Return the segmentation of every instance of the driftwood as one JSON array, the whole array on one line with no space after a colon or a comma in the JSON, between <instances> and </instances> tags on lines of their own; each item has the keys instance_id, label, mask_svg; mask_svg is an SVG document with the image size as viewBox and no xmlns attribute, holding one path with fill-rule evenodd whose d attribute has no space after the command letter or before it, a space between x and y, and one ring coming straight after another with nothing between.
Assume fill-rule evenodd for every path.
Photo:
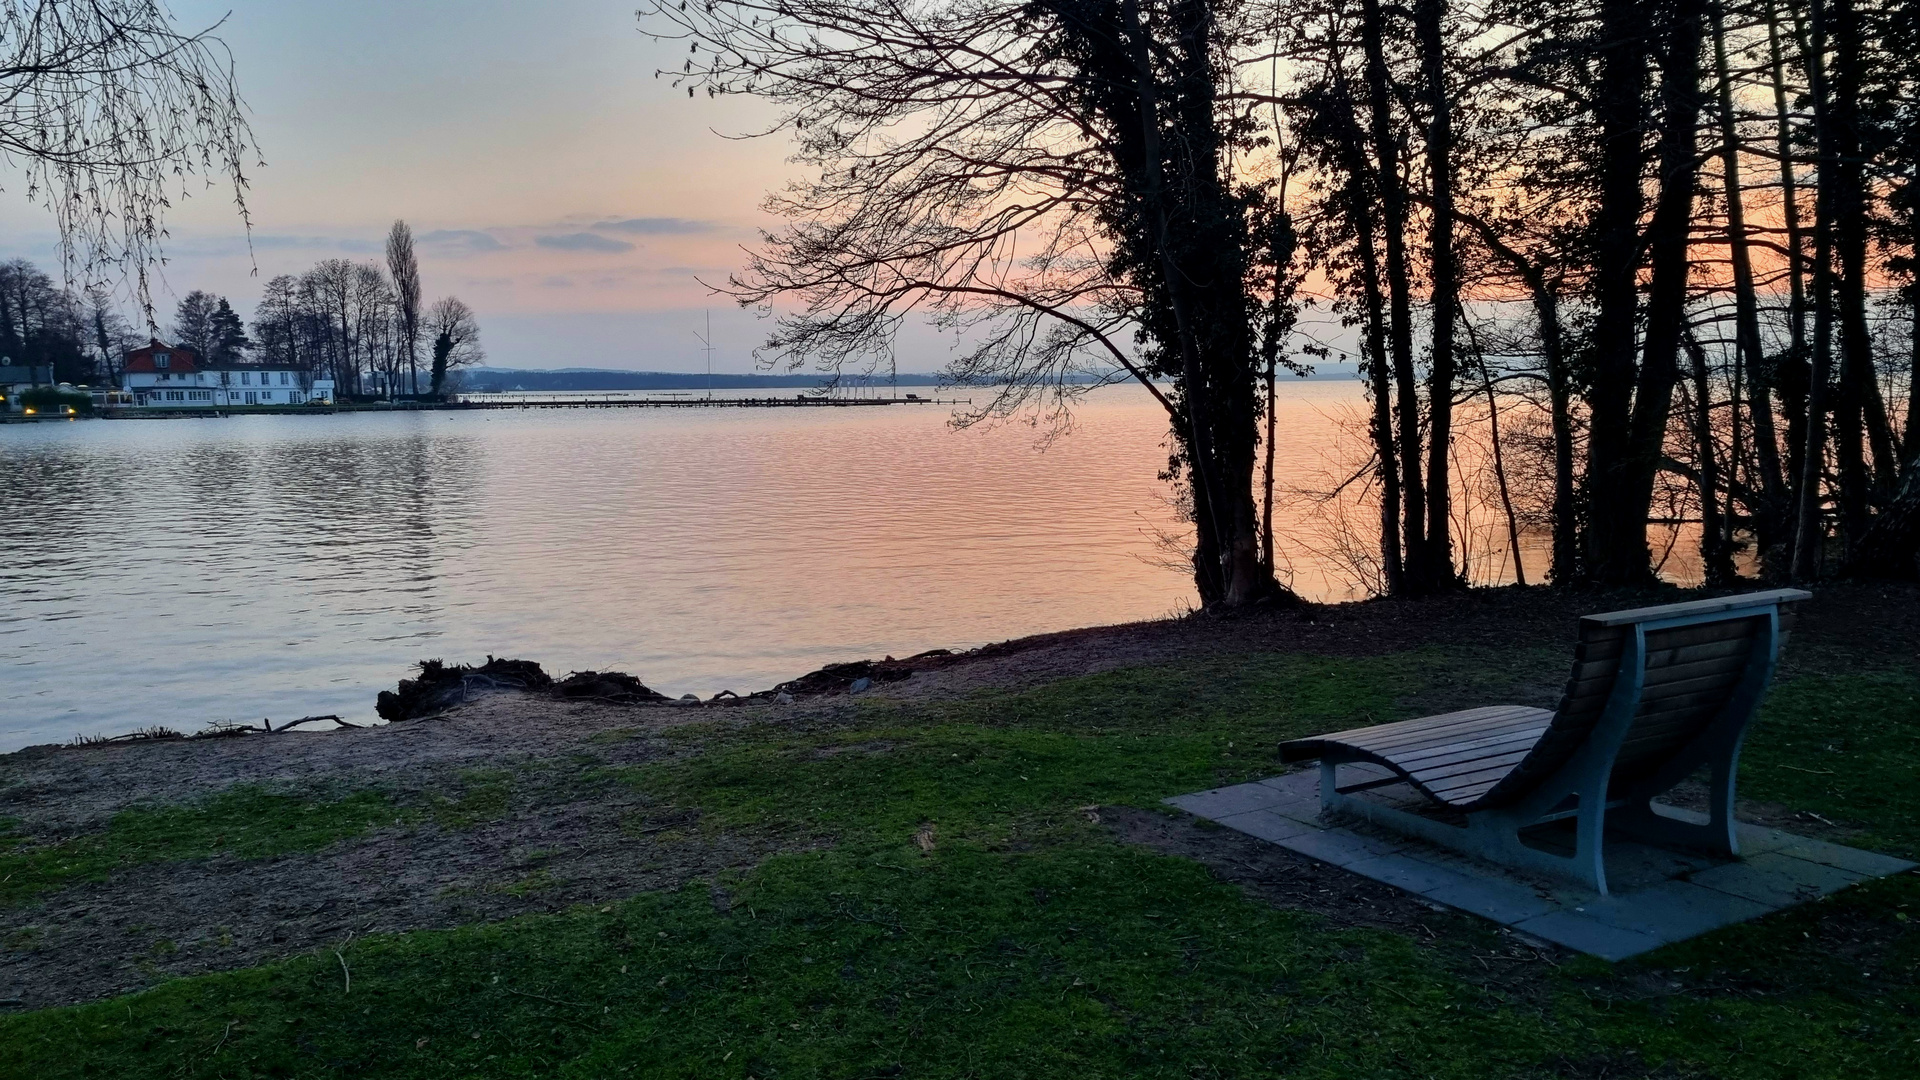
<instances>
[{"instance_id":1,"label":"driftwood","mask_svg":"<svg viewBox=\"0 0 1920 1080\"><path fill-rule=\"evenodd\" d=\"M259 725L228 722L214 722L201 730L188 734L161 725L111 736L81 736L74 739L70 745L77 747L103 746L137 742L216 739L265 734L277 734L307 723L329 721L341 727L358 729L367 725L349 723L333 713L301 717L276 727L269 718L263 718Z\"/></svg>"}]
</instances>

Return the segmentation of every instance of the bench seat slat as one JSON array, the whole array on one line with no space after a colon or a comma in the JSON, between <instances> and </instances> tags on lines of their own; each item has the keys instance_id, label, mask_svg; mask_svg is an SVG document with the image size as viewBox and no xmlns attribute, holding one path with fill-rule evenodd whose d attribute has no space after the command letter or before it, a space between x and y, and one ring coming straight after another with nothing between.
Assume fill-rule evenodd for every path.
<instances>
[{"instance_id":1,"label":"bench seat slat","mask_svg":"<svg viewBox=\"0 0 1920 1080\"><path fill-rule=\"evenodd\" d=\"M1385 736L1402 732L1424 732L1456 725L1468 726L1485 721L1503 719L1518 711L1525 711L1523 706L1497 706L1473 709L1377 725L1340 732L1338 736L1343 738L1370 735Z\"/></svg>"},{"instance_id":2,"label":"bench seat slat","mask_svg":"<svg viewBox=\"0 0 1920 1080\"><path fill-rule=\"evenodd\" d=\"M1545 720L1537 716L1523 715L1493 723L1478 724L1470 726L1455 725L1429 732L1403 732L1384 737L1359 736L1349 733L1333 736L1350 745L1380 751L1413 752L1428 747L1501 735L1512 731L1534 726L1544 726Z\"/></svg>"},{"instance_id":3,"label":"bench seat slat","mask_svg":"<svg viewBox=\"0 0 1920 1080\"><path fill-rule=\"evenodd\" d=\"M1495 772L1503 775L1525 757L1530 748L1522 748L1497 755L1435 767L1410 770L1414 779L1434 790L1458 786L1463 777L1478 777Z\"/></svg>"},{"instance_id":4,"label":"bench seat slat","mask_svg":"<svg viewBox=\"0 0 1920 1080\"><path fill-rule=\"evenodd\" d=\"M1381 754L1413 753L1432 746L1496 736L1513 731L1546 724L1552 716L1548 710L1507 707L1498 710L1498 715L1457 720L1454 713L1368 728L1354 729L1288 743L1283 749L1283 760L1299 760L1298 755L1290 756L1289 747L1334 743Z\"/></svg>"},{"instance_id":5,"label":"bench seat slat","mask_svg":"<svg viewBox=\"0 0 1920 1080\"><path fill-rule=\"evenodd\" d=\"M1409 769L1422 769L1504 752L1517 744L1532 748L1547 728L1545 724L1535 724L1497 736L1462 743L1444 744L1410 753L1395 753L1395 762Z\"/></svg>"}]
</instances>

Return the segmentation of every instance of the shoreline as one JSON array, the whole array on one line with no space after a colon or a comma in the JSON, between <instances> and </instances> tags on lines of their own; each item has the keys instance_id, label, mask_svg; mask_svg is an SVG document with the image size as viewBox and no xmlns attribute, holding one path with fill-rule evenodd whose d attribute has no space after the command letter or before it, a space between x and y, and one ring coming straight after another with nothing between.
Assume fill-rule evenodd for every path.
<instances>
[{"instance_id":1,"label":"shoreline","mask_svg":"<svg viewBox=\"0 0 1920 1080\"><path fill-rule=\"evenodd\" d=\"M1563 689L1577 617L1678 592L1582 594L1537 587L1488 590L1430 600L1357 603L1229 618L1191 617L1034 635L949 655L858 695L840 687L735 706L682 707L513 692L487 693L428 718L291 739L249 737L36 747L0 757L0 853L12 859L0 903L0 992L23 1009L88 1002L185 978L294 961L347 939L479 926L749 883L759 867L833 858L938 866L933 850L1044 851L1067 829L1110 830L1099 843L1144 845L1203 862L1239 865L1216 831L1185 824L1169 834L1161 798L1280 773L1278 742L1325 729L1503 702L1552 707ZM1814 776L1803 754L1835 752L1827 708L1910 709L1920 667L1920 585L1825 585L1803 609L1775 689L1786 713L1761 725L1741 814L1812 836L1905 846L1902 814L1875 816L1827 788L1858 769L1905 769L1855 746ZM1353 885L1338 870L1288 861L1283 876L1315 894ZM1323 912L1337 921L1366 921L1377 905L1337 901Z\"/></svg>"},{"instance_id":2,"label":"shoreline","mask_svg":"<svg viewBox=\"0 0 1920 1080\"><path fill-rule=\"evenodd\" d=\"M110 735L28 745L0 754L0 763L19 755L157 743L194 743L283 734L328 734L375 730L436 718L498 694L519 694L540 700L604 704L623 709L730 710L756 706L785 706L885 692L948 694L1020 686L1058 676L1064 668L1083 663L1089 673L1136 661L1144 662L1238 647L1344 655L1373 655L1439 643L1461 644L1527 631L1545 643L1571 639L1581 614L1743 592L1763 587L1754 581L1736 587L1719 589L1663 587L1600 591L1556 590L1549 586L1492 586L1418 600L1367 599L1220 616L1205 613L1051 631L956 650L938 648L897 659L891 655L830 663L766 688L742 694L724 690L706 698L658 694L634 673L563 668L565 678L545 671L544 661L519 658L488 663L529 664L550 683L531 689L492 681L481 664L457 669L480 681L462 686L460 697L416 715L365 722L324 715L308 716L264 728L213 720L197 731L179 731L161 725ZM1888 590L1911 590L1914 598L1909 640L1920 642L1920 587L1885 583L1836 583L1816 588L1815 612L1822 592L1861 595ZM630 681L602 692L559 689L566 680L580 675ZM303 726L331 718L337 727ZM394 692L380 689L376 698L384 700Z\"/></svg>"}]
</instances>

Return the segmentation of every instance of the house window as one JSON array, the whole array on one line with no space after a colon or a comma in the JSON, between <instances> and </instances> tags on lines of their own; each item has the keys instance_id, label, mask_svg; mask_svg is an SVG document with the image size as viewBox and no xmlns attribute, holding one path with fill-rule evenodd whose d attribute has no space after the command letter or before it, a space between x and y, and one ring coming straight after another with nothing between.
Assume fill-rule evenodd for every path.
<instances>
[{"instance_id":1,"label":"house window","mask_svg":"<svg viewBox=\"0 0 1920 1080\"><path fill-rule=\"evenodd\" d=\"M251 372L241 372L241 381L243 385L251 385Z\"/></svg>"},{"instance_id":2,"label":"house window","mask_svg":"<svg viewBox=\"0 0 1920 1080\"><path fill-rule=\"evenodd\" d=\"M175 390L170 390L166 392L166 399L170 401L179 401L184 400L184 392Z\"/></svg>"},{"instance_id":3,"label":"house window","mask_svg":"<svg viewBox=\"0 0 1920 1080\"><path fill-rule=\"evenodd\" d=\"M284 386L289 384L289 373L284 371L279 373L279 383Z\"/></svg>"},{"instance_id":4,"label":"house window","mask_svg":"<svg viewBox=\"0 0 1920 1080\"><path fill-rule=\"evenodd\" d=\"M166 372L161 372L158 376L158 381L168 381L170 378L170 374Z\"/></svg>"},{"instance_id":5,"label":"house window","mask_svg":"<svg viewBox=\"0 0 1920 1080\"><path fill-rule=\"evenodd\" d=\"M153 357L155 367L158 369L167 369L170 365L170 354L165 352L156 352Z\"/></svg>"},{"instance_id":6,"label":"house window","mask_svg":"<svg viewBox=\"0 0 1920 1080\"><path fill-rule=\"evenodd\" d=\"M246 404L253 404L257 403L257 393L249 390L245 395Z\"/></svg>"},{"instance_id":7,"label":"house window","mask_svg":"<svg viewBox=\"0 0 1920 1080\"><path fill-rule=\"evenodd\" d=\"M302 403L302 395L297 391L289 391L289 404L298 404Z\"/></svg>"}]
</instances>

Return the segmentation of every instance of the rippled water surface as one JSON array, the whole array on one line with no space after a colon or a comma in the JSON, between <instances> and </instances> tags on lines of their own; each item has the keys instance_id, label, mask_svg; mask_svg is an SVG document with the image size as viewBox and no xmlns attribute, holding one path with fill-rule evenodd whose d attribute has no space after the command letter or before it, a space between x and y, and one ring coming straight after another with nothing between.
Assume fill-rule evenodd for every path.
<instances>
[{"instance_id":1,"label":"rippled water surface","mask_svg":"<svg viewBox=\"0 0 1920 1080\"><path fill-rule=\"evenodd\" d=\"M370 720L374 697L424 657L475 662L490 654L536 659L552 671L624 669L669 694L759 690L828 662L984 643L1038 632L1164 616L1192 603L1191 583L1158 541L1186 533L1166 501L1164 415L1137 387L1098 390L1079 410L1077 428L1042 452L1030 427L953 431L942 406L525 410L112 421L0 426L0 520L0 749L159 724L191 731L209 722L326 714ZM1287 385L1279 413L1280 533L1294 587L1320 600L1353 596L1352 552L1366 553L1364 508L1330 532L1320 500L1292 489L1328 489L1365 459L1341 424L1363 400L1355 382L1304 382ZM1475 579L1507 580L1506 543L1482 514ZM1537 581L1544 564L1544 537L1527 538L1526 564Z\"/></svg>"},{"instance_id":2,"label":"rippled water surface","mask_svg":"<svg viewBox=\"0 0 1920 1080\"><path fill-rule=\"evenodd\" d=\"M953 432L938 406L786 409L552 410L84 422L0 427L0 514L9 524L0 574L0 668L5 684L0 749L158 723L191 730L209 721L329 713L368 719L374 697L423 656L475 661L488 653L536 658L553 670L617 667L673 694L761 689L826 662L973 644L1040 631L1169 614L1191 595L1183 576L1152 564L1155 528L1177 529L1158 479L1164 422L1142 393L1117 388L1094 395L1073 434L1039 453L1030 428Z\"/></svg>"}]
</instances>

